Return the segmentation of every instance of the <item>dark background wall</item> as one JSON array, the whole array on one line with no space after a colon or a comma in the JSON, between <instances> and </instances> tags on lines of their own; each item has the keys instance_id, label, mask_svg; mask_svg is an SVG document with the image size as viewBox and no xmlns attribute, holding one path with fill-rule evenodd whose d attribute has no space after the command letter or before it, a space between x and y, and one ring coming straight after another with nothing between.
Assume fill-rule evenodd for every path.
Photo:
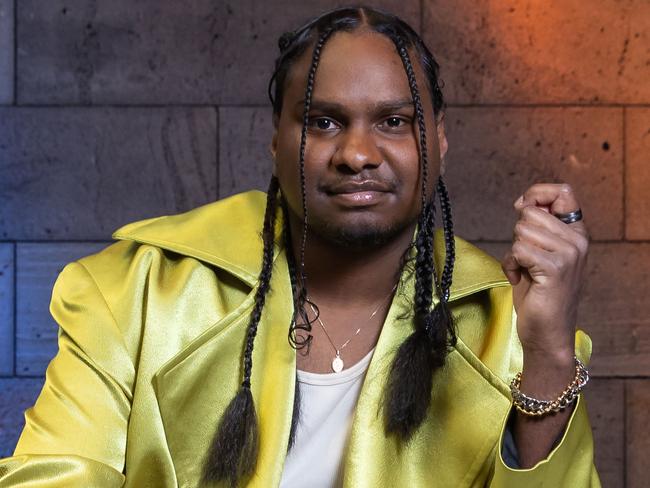
<instances>
[{"instance_id":1,"label":"dark background wall","mask_svg":"<svg viewBox=\"0 0 650 488\"><path fill-rule=\"evenodd\" d=\"M327 8L344 3L323 1L93 0L0 0L0 457L11 454L23 422L23 410L32 404L41 386L46 365L56 351L56 325L47 312L52 285L63 264L108 245L112 230L132 220L183 211L251 187L265 187L270 167L268 148L272 126L265 92L279 34ZM577 188L593 240L586 287L580 310L580 324L594 340L593 377L587 393L597 444L597 462L605 487L645 486L650 442L650 282L650 198L645 190L650 185L650 3L646 0L523 0L386 0L368 3L397 12L420 30L441 63L448 103L447 125L450 141L448 178L458 234L500 257L510 243L515 216L510 205L534 181L567 181Z\"/></svg>"}]
</instances>

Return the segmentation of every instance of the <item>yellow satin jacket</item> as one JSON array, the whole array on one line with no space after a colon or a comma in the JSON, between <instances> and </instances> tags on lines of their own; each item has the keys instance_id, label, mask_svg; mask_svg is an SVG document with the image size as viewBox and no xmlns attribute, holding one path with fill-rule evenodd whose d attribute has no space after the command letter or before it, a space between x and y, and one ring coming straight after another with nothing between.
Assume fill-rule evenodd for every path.
<instances>
[{"instance_id":1,"label":"yellow satin jacket","mask_svg":"<svg viewBox=\"0 0 650 488\"><path fill-rule=\"evenodd\" d=\"M59 350L47 369L44 387L34 406L25 412L26 425L12 457L0 461L0 487L198 487L202 461L223 411L239 387L243 343L261 262L261 231L265 197L262 192L248 192L177 215L165 216L128 224L112 234L118 241L100 252L65 266L54 286L50 310L59 325ZM358 401L344 463L344 487L398 487L565 487L576 488L601 486L593 464L593 441L584 401L580 398L561 441L547 458L531 469L519 470L507 468L500 456L501 437L511 406L508 382L522 367L522 350L516 331L511 288L496 260L460 238L456 238L457 255L450 304L458 326L458 343L435 378L429 415L408 446L386 437L379 407L391 357L412 329L402 317L409 311L413 279L403 278L378 341ZM260 427L260 448L257 469L247 487L277 487L280 482L290 429L296 368L295 351L286 340L293 305L284 248L277 246L272 283L254 347L252 386ZM576 337L577 355L587 361L591 351L590 339L579 330ZM436 262L444 262L444 243L439 230L435 242Z\"/></svg>"}]
</instances>

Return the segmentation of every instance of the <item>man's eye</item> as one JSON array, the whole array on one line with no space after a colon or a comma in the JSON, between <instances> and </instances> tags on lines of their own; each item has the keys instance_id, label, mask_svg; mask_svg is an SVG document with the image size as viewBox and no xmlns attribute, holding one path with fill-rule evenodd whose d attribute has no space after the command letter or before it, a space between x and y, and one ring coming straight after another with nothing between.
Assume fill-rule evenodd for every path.
<instances>
[{"instance_id":1,"label":"man's eye","mask_svg":"<svg viewBox=\"0 0 650 488\"><path fill-rule=\"evenodd\" d=\"M328 131L329 130L333 130L337 128L337 125L330 119L322 117L318 117L320 118L315 118L311 121L310 125L320 130Z\"/></svg>"},{"instance_id":2,"label":"man's eye","mask_svg":"<svg viewBox=\"0 0 650 488\"><path fill-rule=\"evenodd\" d=\"M405 120L399 117L390 117L385 120L385 124L389 127L392 128L396 128L400 127L405 124L407 124Z\"/></svg>"}]
</instances>

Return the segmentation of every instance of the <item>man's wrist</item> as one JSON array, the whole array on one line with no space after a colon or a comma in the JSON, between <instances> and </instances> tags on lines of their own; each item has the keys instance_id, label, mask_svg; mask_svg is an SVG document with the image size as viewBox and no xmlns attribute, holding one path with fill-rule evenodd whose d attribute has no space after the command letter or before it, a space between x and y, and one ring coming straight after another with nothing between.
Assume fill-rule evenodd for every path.
<instances>
[{"instance_id":1,"label":"man's wrist","mask_svg":"<svg viewBox=\"0 0 650 488\"><path fill-rule=\"evenodd\" d=\"M563 391L574 378L576 365L573 351L562 350L558 350L551 353L547 353L524 351L521 390L528 395L543 399L548 399L556 396Z\"/></svg>"}]
</instances>

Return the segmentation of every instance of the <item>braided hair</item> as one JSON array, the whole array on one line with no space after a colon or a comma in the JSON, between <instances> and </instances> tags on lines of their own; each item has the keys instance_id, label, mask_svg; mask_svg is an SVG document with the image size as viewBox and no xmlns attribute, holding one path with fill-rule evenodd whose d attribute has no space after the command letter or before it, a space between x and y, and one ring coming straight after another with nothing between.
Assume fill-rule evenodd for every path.
<instances>
[{"instance_id":1,"label":"braided hair","mask_svg":"<svg viewBox=\"0 0 650 488\"><path fill-rule=\"evenodd\" d=\"M447 353L456 341L454 322L448 304L455 257L453 226L449 197L441 175L431 196L428 195L428 158L425 115L413 66L410 51L415 53L425 74L436 118L443 113L444 103L438 77L439 66L422 40L410 26L396 16L372 8L341 8L327 12L294 31L283 34L278 41L280 51L268 89L274 115L280 116L287 76L294 63L312 46L312 52L306 87L299 155L299 167L303 217L298 264L294 260L289 232L286 202L282 198L277 178L273 176L269 185L263 228L263 260L244 347L243 377L240 389L227 408L210 447L203 468L203 482L228 481L233 487L254 471L258 449L258 431L256 414L250 387L254 341L272 276L275 220L278 208L284 213L284 241L294 302L294 309L288 335L289 343L296 349L309 347L312 337L310 333L313 320L307 315L307 278L305 272L305 255L308 225L308 211L305 190L305 151L311 101L316 73L323 49L333 34L340 31L351 32L363 26L387 36L393 42L405 69L416 114L419 136L419 161L421 176L421 207L414 244L415 263L414 330L398 349L390 369L384 401L386 434L395 435L407 442L425 418L430 403L433 373L444 365ZM434 262L435 194L439 197L445 241L445 259L444 268L439 279ZM300 412L300 392L297 381L288 449L293 445ZM307 337L300 335L299 331L307 332ZM434 307L434 292L438 299Z\"/></svg>"}]
</instances>

